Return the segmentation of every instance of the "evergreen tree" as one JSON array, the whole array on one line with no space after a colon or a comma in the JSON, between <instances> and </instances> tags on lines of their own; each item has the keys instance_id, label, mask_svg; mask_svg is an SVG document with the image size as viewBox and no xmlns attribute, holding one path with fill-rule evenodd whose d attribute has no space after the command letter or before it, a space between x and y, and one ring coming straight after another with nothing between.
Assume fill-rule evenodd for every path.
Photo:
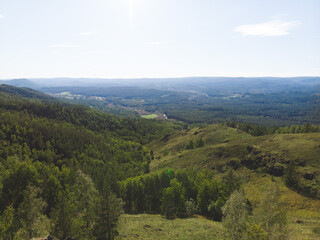
<instances>
[{"instance_id":1,"label":"evergreen tree","mask_svg":"<svg viewBox=\"0 0 320 240\"><path fill-rule=\"evenodd\" d=\"M235 190L239 190L240 186L240 181L234 174L233 170L231 169L230 169L227 174L227 175L223 177L222 183L225 185L226 189L225 189L228 196Z\"/></svg>"},{"instance_id":2,"label":"evergreen tree","mask_svg":"<svg viewBox=\"0 0 320 240\"><path fill-rule=\"evenodd\" d=\"M209 216L210 214L208 210L208 208L211 202L213 202L212 210L214 210L214 204L217 199L219 195L218 183L214 180L213 179L209 180L205 179L201 184L198 189L198 193L197 198L198 206L200 213L206 216Z\"/></svg>"},{"instance_id":3,"label":"evergreen tree","mask_svg":"<svg viewBox=\"0 0 320 240\"><path fill-rule=\"evenodd\" d=\"M0 216L0 239L12 239L12 237L13 233L10 230L13 224L14 213L14 209L12 205L11 204Z\"/></svg>"},{"instance_id":4,"label":"evergreen tree","mask_svg":"<svg viewBox=\"0 0 320 240\"><path fill-rule=\"evenodd\" d=\"M198 148L204 147L205 144L202 138L201 136L199 139L198 138L195 144L195 147Z\"/></svg>"},{"instance_id":5,"label":"evergreen tree","mask_svg":"<svg viewBox=\"0 0 320 240\"><path fill-rule=\"evenodd\" d=\"M95 227L94 234L97 240L112 240L118 233L116 229L116 225L119 217L123 212L123 201L115 196L115 194L111 193L110 193L104 197L100 199L98 215L97 221Z\"/></svg>"},{"instance_id":6,"label":"evergreen tree","mask_svg":"<svg viewBox=\"0 0 320 240\"><path fill-rule=\"evenodd\" d=\"M221 221L222 219L222 208L225 203L221 196L219 196L217 200L214 204L214 215L212 216L214 220Z\"/></svg>"},{"instance_id":7,"label":"evergreen tree","mask_svg":"<svg viewBox=\"0 0 320 240\"><path fill-rule=\"evenodd\" d=\"M71 188L67 188L63 191L60 191L58 196L57 203L57 204L54 210L53 210L51 218L53 219L54 227L53 231L54 235L60 239L64 239L67 237L71 236L72 230L72 224L76 216L76 211L75 198L73 194L70 189Z\"/></svg>"},{"instance_id":8,"label":"evergreen tree","mask_svg":"<svg viewBox=\"0 0 320 240\"><path fill-rule=\"evenodd\" d=\"M294 188L298 187L299 184L298 179L298 175L297 168L293 161L290 161L290 162L286 169L284 176L284 180L285 184L289 187Z\"/></svg>"},{"instance_id":9,"label":"evergreen tree","mask_svg":"<svg viewBox=\"0 0 320 240\"><path fill-rule=\"evenodd\" d=\"M176 218L176 214L177 212L173 196L174 196L173 188L169 187L165 189L164 189L161 201L162 203L161 207L163 215L168 219L172 219Z\"/></svg>"},{"instance_id":10,"label":"evergreen tree","mask_svg":"<svg viewBox=\"0 0 320 240\"><path fill-rule=\"evenodd\" d=\"M75 200L74 204L75 204L76 214L71 226L72 230L72 236L76 238L80 238L91 239L93 238L93 229L96 218L97 212L97 208L99 195L97 191L91 178L80 170L77 171L75 184L73 185L72 190L74 192Z\"/></svg>"},{"instance_id":11,"label":"evergreen tree","mask_svg":"<svg viewBox=\"0 0 320 240\"><path fill-rule=\"evenodd\" d=\"M161 200L162 192L160 179L158 174L157 174L155 175L154 176L154 184L152 196L151 208L153 213L157 213L160 212L161 202Z\"/></svg>"},{"instance_id":12,"label":"evergreen tree","mask_svg":"<svg viewBox=\"0 0 320 240\"><path fill-rule=\"evenodd\" d=\"M163 193L162 202L162 209L165 216L169 219L177 217L181 217L185 215L185 200L184 195L185 191L180 182L175 178L174 179L170 181L170 187L166 188Z\"/></svg>"},{"instance_id":13,"label":"evergreen tree","mask_svg":"<svg viewBox=\"0 0 320 240\"><path fill-rule=\"evenodd\" d=\"M27 189L24 192L24 200L20 205L18 211L20 222L21 227L16 234L17 239L29 239L40 236L45 236L49 234L51 229L51 225L50 221L46 215L43 214L47 205L45 201L41 197L41 189L28 185Z\"/></svg>"}]
</instances>

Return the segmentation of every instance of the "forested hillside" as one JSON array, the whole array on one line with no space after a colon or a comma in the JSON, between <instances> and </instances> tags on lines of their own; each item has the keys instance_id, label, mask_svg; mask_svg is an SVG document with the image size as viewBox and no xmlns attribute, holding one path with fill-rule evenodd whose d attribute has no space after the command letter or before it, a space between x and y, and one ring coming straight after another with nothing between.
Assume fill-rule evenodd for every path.
<instances>
[{"instance_id":1,"label":"forested hillside","mask_svg":"<svg viewBox=\"0 0 320 240\"><path fill-rule=\"evenodd\" d=\"M28 239L39 236L44 236L49 233L60 239L64 239L69 236L81 239L102 239L108 235L113 236L115 223L122 209L122 201L113 194L118 191L117 181L149 172L150 151L141 144L164 135L174 128L180 127L169 123L116 117L112 115L102 113L86 107L71 105L60 103L52 98L29 89L23 89L6 86L0 86L0 93L0 230L0 239Z\"/></svg>"},{"instance_id":2,"label":"forested hillside","mask_svg":"<svg viewBox=\"0 0 320 240\"><path fill-rule=\"evenodd\" d=\"M168 118L190 123L212 123L230 121L259 124L265 126L280 126L309 124L319 124L320 117L319 112L320 94L319 77L275 78L209 78L194 77L194 78L160 79L136 79L116 81L110 79L100 82L99 86L89 83L87 78L87 86L82 86L79 82L69 86L62 85L55 87L45 87L40 90L61 98L72 99L77 102L86 103L107 111L113 111L118 108L138 111L142 109L151 113L165 113Z\"/></svg>"}]
</instances>

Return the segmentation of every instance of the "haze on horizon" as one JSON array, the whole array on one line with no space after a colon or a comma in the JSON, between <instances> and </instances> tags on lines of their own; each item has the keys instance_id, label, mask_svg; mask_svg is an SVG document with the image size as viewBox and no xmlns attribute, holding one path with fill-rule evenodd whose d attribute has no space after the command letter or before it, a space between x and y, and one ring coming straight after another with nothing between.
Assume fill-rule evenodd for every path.
<instances>
[{"instance_id":1,"label":"haze on horizon","mask_svg":"<svg viewBox=\"0 0 320 240\"><path fill-rule=\"evenodd\" d=\"M234 0L219 1L215 0L204 0L200 2L195 0L79 0L75 1L57 0L53 1L35 0L0 0L0 79L23 78L40 78L51 77L122 78L208 76L276 76L280 77L301 76L320 76L320 1L314 0L263 0L259 1L249 0L238 1Z\"/></svg>"}]
</instances>

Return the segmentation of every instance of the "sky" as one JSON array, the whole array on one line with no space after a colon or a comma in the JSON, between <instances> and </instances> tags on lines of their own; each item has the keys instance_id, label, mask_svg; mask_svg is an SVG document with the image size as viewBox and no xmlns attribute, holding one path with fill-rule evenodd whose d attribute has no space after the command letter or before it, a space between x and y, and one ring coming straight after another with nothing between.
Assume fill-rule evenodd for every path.
<instances>
[{"instance_id":1,"label":"sky","mask_svg":"<svg viewBox=\"0 0 320 240\"><path fill-rule=\"evenodd\" d=\"M120 78L210 76L276 76L280 77L295 76L320 76L320 0L314 0L108 0L0 0L0 79L24 78L67 77Z\"/></svg>"}]
</instances>

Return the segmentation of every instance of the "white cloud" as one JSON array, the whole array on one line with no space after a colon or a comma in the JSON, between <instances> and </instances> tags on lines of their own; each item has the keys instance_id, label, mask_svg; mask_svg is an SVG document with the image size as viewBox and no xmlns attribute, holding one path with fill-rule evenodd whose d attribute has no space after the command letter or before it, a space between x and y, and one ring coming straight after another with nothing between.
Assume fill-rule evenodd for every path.
<instances>
[{"instance_id":1,"label":"white cloud","mask_svg":"<svg viewBox=\"0 0 320 240\"><path fill-rule=\"evenodd\" d=\"M81 32L80 35L83 36L90 36L96 34L96 32Z\"/></svg>"},{"instance_id":2,"label":"white cloud","mask_svg":"<svg viewBox=\"0 0 320 240\"><path fill-rule=\"evenodd\" d=\"M1 14L0 13L0 18L4 18L5 16Z\"/></svg>"},{"instance_id":3,"label":"white cloud","mask_svg":"<svg viewBox=\"0 0 320 240\"><path fill-rule=\"evenodd\" d=\"M167 41L156 41L152 42L148 42L145 44L150 45L161 45L166 44L169 42Z\"/></svg>"},{"instance_id":4,"label":"white cloud","mask_svg":"<svg viewBox=\"0 0 320 240\"><path fill-rule=\"evenodd\" d=\"M68 44L56 44L54 45L50 45L51 48L75 48L80 47L78 45Z\"/></svg>"},{"instance_id":5,"label":"white cloud","mask_svg":"<svg viewBox=\"0 0 320 240\"><path fill-rule=\"evenodd\" d=\"M241 25L235 28L235 31L240 32L242 35L247 36L261 36L265 37L282 36L290 34L289 30L301 24L299 21L292 21L286 22L279 20L275 20L266 22L262 23L256 24Z\"/></svg>"}]
</instances>

